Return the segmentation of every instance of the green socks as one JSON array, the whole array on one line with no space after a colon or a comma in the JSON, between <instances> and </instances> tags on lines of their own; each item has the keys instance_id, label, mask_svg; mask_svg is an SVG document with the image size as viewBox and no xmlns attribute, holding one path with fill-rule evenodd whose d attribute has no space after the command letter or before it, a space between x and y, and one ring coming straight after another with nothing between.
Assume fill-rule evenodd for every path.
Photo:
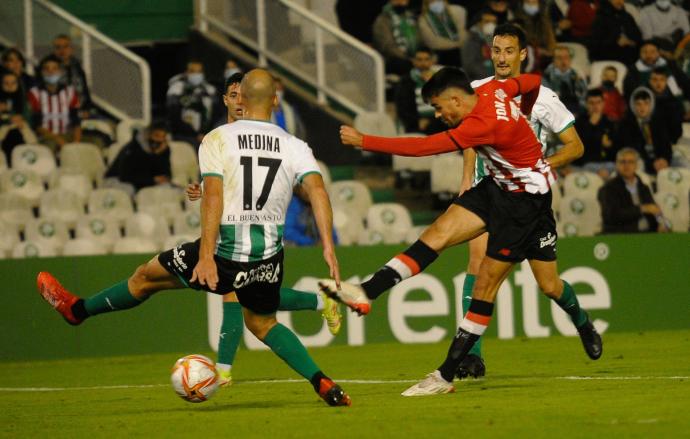
<instances>
[{"instance_id":1,"label":"green socks","mask_svg":"<svg viewBox=\"0 0 690 439\"><path fill-rule=\"evenodd\" d=\"M305 292L288 288L280 288L280 297L279 310L283 311L302 310L317 310L318 303L317 294L308 292Z\"/></svg>"},{"instance_id":2,"label":"green socks","mask_svg":"<svg viewBox=\"0 0 690 439\"><path fill-rule=\"evenodd\" d=\"M475 282L476 276L468 273L465 278L463 285L462 299L463 313L466 314L469 309L472 299L472 295L473 287ZM482 338L480 337L475 343L468 353L481 357L481 346Z\"/></svg>"},{"instance_id":3,"label":"green socks","mask_svg":"<svg viewBox=\"0 0 690 439\"><path fill-rule=\"evenodd\" d=\"M84 300L84 307L89 316L115 311L128 309L140 305L143 301L136 298L129 292L128 285L128 281L124 280L106 289L91 297Z\"/></svg>"},{"instance_id":4,"label":"green socks","mask_svg":"<svg viewBox=\"0 0 690 439\"><path fill-rule=\"evenodd\" d=\"M564 286L562 294L560 298L555 300L559 307L565 311L569 315L575 326L579 328L587 322L588 318L586 312L580 308L579 302L571 285L565 281L563 281Z\"/></svg>"},{"instance_id":5,"label":"green socks","mask_svg":"<svg viewBox=\"0 0 690 439\"><path fill-rule=\"evenodd\" d=\"M309 355L306 349L301 343L294 333L280 323L278 323L270 330L263 341L272 351L282 359L294 370L309 381L320 370Z\"/></svg>"},{"instance_id":6,"label":"green socks","mask_svg":"<svg viewBox=\"0 0 690 439\"><path fill-rule=\"evenodd\" d=\"M223 316L218 347L218 364L232 365L240 342L243 331L243 317L241 304L237 302L223 302Z\"/></svg>"}]
</instances>

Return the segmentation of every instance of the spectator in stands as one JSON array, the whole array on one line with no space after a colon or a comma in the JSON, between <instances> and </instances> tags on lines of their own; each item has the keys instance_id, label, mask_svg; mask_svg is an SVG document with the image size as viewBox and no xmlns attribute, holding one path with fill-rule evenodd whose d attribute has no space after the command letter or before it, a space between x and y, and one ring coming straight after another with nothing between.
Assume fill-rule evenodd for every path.
<instances>
[{"instance_id":1,"label":"spectator in stands","mask_svg":"<svg viewBox=\"0 0 690 439\"><path fill-rule=\"evenodd\" d=\"M672 60L667 60L661 56L657 42L653 40L643 42L639 51L639 59L632 65L628 67L628 72L624 80L624 94L629 97L631 92L640 86L648 87L652 69L658 67L666 69L669 73L668 78L668 86L672 94L677 97L685 96L686 98L690 98L690 80L677 66Z\"/></svg>"},{"instance_id":2,"label":"spectator in stands","mask_svg":"<svg viewBox=\"0 0 690 439\"><path fill-rule=\"evenodd\" d=\"M373 41L372 31L374 22L388 0L337 0L335 8L340 28L364 43L371 45Z\"/></svg>"},{"instance_id":3,"label":"spectator in stands","mask_svg":"<svg viewBox=\"0 0 690 439\"><path fill-rule=\"evenodd\" d=\"M405 76L401 80L397 86L395 100L397 116L404 126L405 132L422 133L429 134L445 130L443 126L434 116L435 111L432 106L424 102L421 93L422 87L440 67L435 64L436 59L433 51L425 47L419 47L413 59L414 68Z\"/></svg>"},{"instance_id":4,"label":"spectator in stands","mask_svg":"<svg viewBox=\"0 0 690 439\"><path fill-rule=\"evenodd\" d=\"M199 60L193 59L187 63L186 71L182 74L174 76L169 82L166 105L169 125L174 138L186 141L196 146L200 143L203 137L211 128L214 121L214 111L217 99L215 87L205 80L203 63Z\"/></svg>"},{"instance_id":5,"label":"spectator in stands","mask_svg":"<svg viewBox=\"0 0 690 439\"><path fill-rule=\"evenodd\" d=\"M281 79L277 77L273 77L276 87L277 104L271 116L271 121L282 128L289 133L297 137L302 139L306 138L306 133L304 125L298 113L293 106L285 98L285 90L284 85Z\"/></svg>"},{"instance_id":6,"label":"spectator in stands","mask_svg":"<svg viewBox=\"0 0 690 439\"><path fill-rule=\"evenodd\" d=\"M616 86L616 83L618 79L618 71L616 67L612 65L608 65L602 70L601 79L601 89L603 94L604 104L603 113L613 122L617 123L624 117L627 107L623 96Z\"/></svg>"},{"instance_id":7,"label":"spectator in stands","mask_svg":"<svg viewBox=\"0 0 690 439\"><path fill-rule=\"evenodd\" d=\"M590 60L617 60L627 65L633 63L637 56L637 47L642 41L641 33L634 19L624 8L624 0L601 0L592 27L592 33L589 48Z\"/></svg>"},{"instance_id":8,"label":"spectator in stands","mask_svg":"<svg viewBox=\"0 0 690 439\"><path fill-rule=\"evenodd\" d=\"M224 82L235 73L241 73L242 71L241 67L239 66L235 60L229 59L226 62L223 76Z\"/></svg>"},{"instance_id":9,"label":"spectator in stands","mask_svg":"<svg viewBox=\"0 0 690 439\"><path fill-rule=\"evenodd\" d=\"M53 150L60 150L65 143L81 141L82 130L80 124L81 120L79 114L80 104L76 90L70 85L66 84L63 79L65 74L61 60L54 55L49 55L40 62L39 69L41 76L36 86L29 91L28 99L32 114L32 125L39 138L40 143L50 146Z\"/></svg>"},{"instance_id":10,"label":"spectator in stands","mask_svg":"<svg viewBox=\"0 0 690 439\"><path fill-rule=\"evenodd\" d=\"M604 97L601 89L592 89L587 92L586 103L586 113L577 117L575 126L585 148L583 156L577 160L573 164L582 168L587 171L594 172L606 180L615 170L615 157L618 147L616 141L615 125L604 115Z\"/></svg>"},{"instance_id":11,"label":"spectator in stands","mask_svg":"<svg viewBox=\"0 0 690 439\"><path fill-rule=\"evenodd\" d=\"M515 19L516 23L521 25L525 31L528 45L532 48L532 59L528 60L533 67L528 71L541 71L550 63L556 43L553 25L548 14L548 10L540 0L518 0L518 4L515 10Z\"/></svg>"},{"instance_id":12,"label":"spectator in stands","mask_svg":"<svg viewBox=\"0 0 690 439\"><path fill-rule=\"evenodd\" d=\"M36 84L34 77L30 75L25 71L26 67L26 62L22 53L17 48L9 48L2 53L2 66L5 70L13 73L19 77L21 81L21 85L22 89L25 94Z\"/></svg>"},{"instance_id":13,"label":"spectator in stands","mask_svg":"<svg viewBox=\"0 0 690 439\"><path fill-rule=\"evenodd\" d=\"M170 151L167 139L168 131L164 123L154 123L149 127L138 132L129 143L124 146L109 168L106 173L107 182L106 186L119 186L126 190L132 195L141 188L157 185L169 184L171 180ZM116 185L117 181L121 185Z\"/></svg>"},{"instance_id":14,"label":"spectator in stands","mask_svg":"<svg viewBox=\"0 0 690 439\"><path fill-rule=\"evenodd\" d=\"M513 20L515 17L512 10L510 9L508 0L488 0L486 7L480 10L471 20L471 24L477 23L480 19L483 13L488 12L494 15L497 20L497 25L501 25Z\"/></svg>"},{"instance_id":15,"label":"spectator in stands","mask_svg":"<svg viewBox=\"0 0 690 439\"><path fill-rule=\"evenodd\" d=\"M303 246L307 246L320 244L320 237L311 206L301 186L297 186L294 191L286 212L283 238L286 245ZM335 229L333 229L333 238L336 245L338 241Z\"/></svg>"},{"instance_id":16,"label":"spectator in stands","mask_svg":"<svg viewBox=\"0 0 690 439\"><path fill-rule=\"evenodd\" d=\"M36 143L36 138L29 126L28 120L30 115L26 98L26 94L22 91L20 79L12 72L7 71L0 74L0 143L5 154L9 164L12 150L17 145L27 143Z\"/></svg>"},{"instance_id":17,"label":"spectator in stands","mask_svg":"<svg viewBox=\"0 0 690 439\"><path fill-rule=\"evenodd\" d=\"M554 34L557 41L570 41L571 39L570 30L572 26L572 22L567 17L569 6L566 1L561 1L557 2L553 1L547 1L545 5L547 9L547 15L553 24Z\"/></svg>"},{"instance_id":18,"label":"spectator in stands","mask_svg":"<svg viewBox=\"0 0 690 439\"><path fill-rule=\"evenodd\" d=\"M493 35L495 29L497 25L497 17L488 8L480 12L480 20L470 28L468 37L463 47L462 52L463 67L470 79L474 80L488 77L494 74L493 64L491 58L491 51Z\"/></svg>"},{"instance_id":19,"label":"spectator in stands","mask_svg":"<svg viewBox=\"0 0 690 439\"><path fill-rule=\"evenodd\" d=\"M389 0L374 22L373 31L373 37L374 47L384 56L387 72L399 75L405 75L412 67L411 59L414 55L416 48L420 44L416 16L409 7L409 0Z\"/></svg>"},{"instance_id":20,"label":"spectator in stands","mask_svg":"<svg viewBox=\"0 0 690 439\"><path fill-rule=\"evenodd\" d=\"M81 114L82 118L87 118L92 107L92 103L85 73L79 61L74 55L74 50L71 38L65 34L61 34L54 38L53 43L53 54L61 61L64 72L63 80L65 84L73 87L77 94L81 108Z\"/></svg>"},{"instance_id":21,"label":"spectator in stands","mask_svg":"<svg viewBox=\"0 0 690 439\"><path fill-rule=\"evenodd\" d=\"M673 96L668 86L668 71L662 67L657 67L652 70L649 81L649 88L653 91L655 100L655 110L664 115L660 118L665 121L667 125L667 130L671 143L675 144L682 135L682 128L684 109L681 100Z\"/></svg>"},{"instance_id":22,"label":"spectator in stands","mask_svg":"<svg viewBox=\"0 0 690 439\"><path fill-rule=\"evenodd\" d=\"M653 92L645 87L640 87L632 93L629 111L619 127L619 137L622 146L635 148L645 164L645 173L655 174L659 171L668 167L671 161L672 153L671 142L666 123L663 119L664 115L655 109Z\"/></svg>"},{"instance_id":23,"label":"spectator in stands","mask_svg":"<svg viewBox=\"0 0 690 439\"><path fill-rule=\"evenodd\" d=\"M424 0L421 13L418 22L422 43L437 53L440 65L461 67L461 55L460 50L466 39L466 27L467 15L463 6L447 4L447 0Z\"/></svg>"},{"instance_id":24,"label":"spectator in stands","mask_svg":"<svg viewBox=\"0 0 690 439\"><path fill-rule=\"evenodd\" d=\"M556 92L560 99L573 114L577 115L581 113L584 107L585 96L587 92L587 82L572 66L572 60L570 49L565 46L556 46L554 51L553 61L544 71L542 80L543 84Z\"/></svg>"},{"instance_id":25,"label":"spectator in stands","mask_svg":"<svg viewBox=\"0 0 690 439\"><path fill-rule=\"evenodd\" d=\"M567 17L571 24L569 31L571 40L587 46L589 45L592 31L592 26L595 19L598 1L596 0L571 0L568 10Z\"/></svg>"},{"instance_id":26,"label":"spectator in stands","mask_svg":"<svg viewBox=\"0 0 690 439\"><path fill-rule=\"evenodd\" d=\"M660 208L654 201L650 188L642 182L635 172L638 158L637 152L631 148L623 148L616 154L616 176L607 182L599 189L598 198L601 207L603 227L603 233L667 232L669 228Z\"/></svg>"},{"instance_id":27,"label":"spectator in stands","mask_svg":"<svg viewBox=\"0 0 690 439\"><path fill-rule=\"evenodd\" d=\"M658 39L665 48L672 51L679 42L686 34L690 33L690 25L687 12L680 7L673 4L671 0L657 0L653 3L642 8L640 15L640 27L643 40Z\"/></svg>"}]
</instances>

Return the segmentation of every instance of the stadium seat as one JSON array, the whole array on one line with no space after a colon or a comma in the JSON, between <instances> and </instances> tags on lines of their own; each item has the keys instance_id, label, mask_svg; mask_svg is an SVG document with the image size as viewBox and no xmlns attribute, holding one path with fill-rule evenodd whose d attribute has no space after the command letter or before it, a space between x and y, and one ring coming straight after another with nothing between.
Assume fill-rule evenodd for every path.
<instances>
[{"instance_id":1,"label":"stadium seat","mask_svg":"<svg viewBox=\"0 0 690 439\"><path fill-rule=\"evenodd\" d=\"M142 124L131 119L124 119L118 123L115 132L116 142L124 144L128 143L132 138L135 131L140 129L144 127Z\"/></svg>"},{"instance_id":2,"label":"stadium seat","mask_svg":"<svg viewBox=\"0 0 690 439\"><path fill-rule=\"evenodd\" d=\"M52 150L45 145L23 144L17 146L12 150L11 161L13 169L22 170L29 170L34 172L40 176L43 181L47 181L56 168L56 161L55 156Z\"/></svg>"},{"instance_id":3,"label":"stadium seat","mask_svg":"<svg viewBox=\"0 0 690 439\"><path fill-rule=\"evenodd\" d=\"M173 230L176 235L194 235L201 236L201 217L199 212L193 211L187 211L176 216L173 225Z\"/></svg>"},{"instance_id":4,"label":"stadium seat","mask_svg":"<svg viewBox=\"0 0 690 439\"><path fill-rule=\"evenodd\" d=\"M66 242L62 252L62 256L79 256L102 255L107 254L107 248L97 242L87 239L78 239L70 240Z\"/></svg>"},{"instance_id":5,"label":"stadium seat","mask_svg":"<svg viewBox=\"0 0 690 439\"><path fill-rule=\"evenodd\" d=\"M59 220L48 218L39 218L31 221L26 225L25 232L26 239L29 241L39 241L47 243L54 247L57 251L61 250L65 243L70 238L68 229L65 223Z\"/></svg>"},{"instance_id":6,"label":"stadium seat","mask_svg":"<svg viewBox=\"0 0 690 439\"><path fill-rule=\"evenodd\" d=\"M44 193L41 198L39 210L41 218L56 220L63 222L70 228L74 227L78 219L84 215L84 205L75 193L57 189L53 189Z\"/></svg>"},{"instance_id":7,"label":"stadium seat","mask_svg":"<svg viewBox=\"0 0 690 439\"><path fill-rule=\"evenodd\" d=\"M151 240L160 246L170 235L170 231L166 220L159 216L155 216L148 213L138 212L126 219L124 229L125 237L137 238L137 237Z\"/></svg>"},{"instance_id":8,"label":"stadium seat","mask_svg":"<svg viewBox=\"0 0 690 439\"><path fill-rule=\"evenodd\" d=\"M172 223L176 217L182 214L182 199L185 195L180 189L169 186L152 186L140 189L135 196L138 212L145 212L157 216L161 216L165 218L168 223Z\"/></svg>"},{"instance_id":9,"label":"stadium seat","mask_svg":"<svg viewBox=\"0 0 690 439\"><path fill-rule=\"evenodd\" d=\"M680 142L673 146L674 156L678 156L687 163L690 164L690 144L686 143L680 143Z\"/></svg>"},{"instance_id":10,"label":"stadium seat","mask_svg":"<svg viewBox=\"0 0 690 439\"><path fill-rule=\"evenodd\" d=\"M604 182L600 176L594 173L585 171L579 171L568 174L563 180L563 194L566 196L575 196L592 198L596 200L598 191L601 186L603 186Z\"/></svg>"},{"instance_id":11,"label":"stadium seat","mask_svg":"<svg viewBox=\"0 0 690 439\"><path fill-rule=\"evenodd\" d=\"M565 194L561 200L560 207L560 220L559 224L563 230L564 236L592 236L600 232L602 220L600 206L596 198L574 196Z\"/></svg>"},{"instance_id":12,"label":"stadium seat","mask_svg":"<svg viewBox=\"0 0 690 439\"><path fill-rule=\"evenodd\" d=\"M132 215L134 211L131 198L127 193L119 189L96 189L90 194L88 204L88 212L91 214L101 214L106 215L115 220L122 223L130 216Z\"/></svg>"},{"instance_id":13,"label":"stadium seat","mask_svg":"<svg viewBox=\"0 0 690 439\"><path fill-rule=\"evenodd\" d=\"M591 63L590 70L590 75L589 88L591 89L596 88L601 86L601 75L603 71L607 66L611 66L615 67L618 73L617 79L615 85L618 90L623 94L623 81L627 73L627 68L622 62L611 60L605 60L601 61L596 61Z\"/></svg>"},{"instance_id":14,"label":"stadium seat","mask_svg":"<svg viewBox=\"0 0 690 439\"><path fill-rule=\"evenodd\" d=\"M19 230L23 230L26 223L34 217L29 201L20 195L13 193L0 193L0 221L3 221L9 225L14 227Z\"/></svg>"},{"instance_id":15,"label":"stadium seat","mask_svg":"<svg viewBox=\"0 0 690 439\"><path fill-rule=\"evenodd\" d=\"M99 132L106 136L110 139L115 139L116 132L111 123L107 121L98 119L85 119L81 121L81 126L82 130L95 131Z\"/></svg>"},{"instance_id":16,"label":"stadium seat","mask_svg":"<svg viewBox=\"0 0 690 439\"><path fill-rule=\"evenodd\" d=\"M688 232L690 227L690 203L688 199L688 194L686 193L684 197L674 192L667 192L659 191L654 196L656 202L660 207L665 218L668 219L671 224L671 230L674 232Z\"/></svg>"},{"instance_id":17,"label":"stadium seat","mask_svg":"<svg viewBox=\"0 0 690 439\"><path fill-rule=\"evenodd\" d=\"M348 212L349 215L358 215L364 219L369 208L373 203L371 194L368 187L364 183L353 180L344 180L332 183L330 197L334 207L340 208Z\"/></svg>"},{"instance_id":18,"label":"stadium seat","mask_svg":"<svg viewBox=\"0 0 690 439\"><path fill-rule=\"evenodd\" d=\"M91 214L82 217L77 221L76 230L76 238L81 239L86 239L98 243L107 250L111 249L117 240L121 239L120 228L116 221L110 219L109 214Z\"/></svg>"},{"instance_id":19,"label":"stadium seat","mask_svg":"<svg viewBox=\"0 0 690 439\"><path fill-rule=\"evenodd\" d=\"M332 180L329 168L324 162L317 160L317 165L319 166L326 190L329 190L332 182Z\"/></svg>"},{"instance_id":20,"label":"stadium seat","mask_svg":"<svg viewBox=\"0 0 690 439\"><path fill-rule=\"evenodd\" d=\"M354 128L361 132L372 135L381 136L396 136L397 132L395 123L391 117L386 113L368 112L361 112L355 118L353 124Z\"/></svg>"},{"instance_id":21,"label":"stadium seat","mask_svg":"<svg viewBox=\"0 0 690 439\"><path fill-rule=\"evenodd\" d=\"M6 253L11 250L19 241L19 234L17 226L13 224L0 220L0 252Z\"/></svg>"},{"instance_id":22,"label":"stadium seat","mask_svg":"<svg viewBox=\"0 0 690 439\"><path fill-rule=\"evenodd\" d=\"M8 169L8 163L7 165L5 154L3 153L4 154L0 154L0 174Z\"/></svg>"},{"instance_id":23,"label":"stadium seat","mask_svg":"<svg viewBox=\"0 0 690 439\"><path fill-rule=\"evenodd\" d=\"M165 241L163 247L163 251L176 247L184 243L189 242L193 242L198 239L199 239L199 235L172 235Z\"/></svg>"},{"instance_id":24,"label":"stadium seat","mask_svg":"<svg viewBox=\"0 0 690 439\"><path fill-rule=\"evenodd\" d=\"M33 171L29 170L22 170L10 169L0 175L0 184L3 192L15 194L21 196L26 199L31 207L38 206L41 195L44 191L44 185L39 175Z\"/></svg>"},{"instance_id":25,"label":"stadium seat","mask_svg":"<svg viewBox=\"0 0 690 439\"><path fill-rule=\"evenodd\" d=\"M201 202L201 200L190 201L185 194L184 199L184 210L188 212L191 211L200 212Z\"/></svg>"},{"instance_id":26,"label":"stadium seat","mask_svg":"<svg viewBox=\"0 0 690 439\"><path fill-rule=\"evenodd\" d=\"M406 235L413 225L410 214L406 207L397 203L377 203L370 207L366 216L367 222L367 229L383 233L383 241L387 244L394 244L404 242Z\"/></svg>"},{"instance_id":27,"label":"stadium seat","mask_svg":"<svg viewBox=\"0 0 690 439\"><path fill-rule=\"evenodd\" d=\"M457 194L459 192L463 171L463 157L458 153L449 153L432 157L431 168L431 189L432 193L441 193L448 192Z\"/></svg>"},{"instance_id":28,"label":"stadium seat","mask_svg":"<svg viewBox=\"0 0 690 439\"><path fill-rule=\"evenodd\" d=\"M357 244L362 245L379 245L385 243L385 236L381 231L377 230L367 229L363 229L358 238Z\"/></svg>"},{"instance_id":29,"label":"stadium seat","mask_svg":"<svg viewBox=\"0 0 690 439\"><path fill-rule=\"evenodd\" d=\"M94 144L84 143L68 143L63 146L60 155L60 159L61 167L67 169L78 170L88 175L91 181L98 183L102 180L105 170L104 158L100 148Z\"/></svg>"},{"instance_id":30,"label":"stadium seat","mask_svg":"<svg viewBox=\"0 0 690 439\"><path fill-rule=\"evenodd\" d=\"M28 240L16 244L12 250L12 258L18 259L21 258L50 257L58 256L58 253L55 247L51 243L41 240L32 241Z\"/></svg>"},{"instance_id":31,"label":"stadium seat","mask_svg":"<svg viewBox=\"0 0 690 439\"><path fill-rule=\"evenodd\" d=\"M120 239L114 244L112 254L151 254L159 252L159 246L153 241L148 239L144 239L140 237L126 237Z\"/></svg>"},{"instance_id":32,"label":"stadium seat","mask_svg":"<svg viewBox=\"0 0 690 439\"><path fill-rule=\"evenodd\" d=\"M74 170L69 170L57 169L51 176L49 182L49 188L52 189L75 193L83 205L87 203L89 196L93 189L93 184L87 175Z\"/></svg>"},{"instance_id":33,"label":"stadium seat","mask_svg":"<svg viewBox=\"0 0 690 439\"><path fill-rule=\"evenodd\" d=\"M415 226L409 229L405 237L405 242L408 244L412 244L418 240L421 235L429 226L427 225L422 225L420 226Z\"/></svg>"},{"instance_id":34,"label":"stadium seat","mask_svg":"<svg viewBox=\"0 0 690 439\"><path fill-rule=\"evenodd\" d=\"M420 157L413 157L394 155L392 157L392 163L393 171L398 172L410 171L411 172L430 172L433 158L432 156ZM406 133L399 136L406 137L425 137L425 134L421 133Z\"/></svg>"},{"instance_id":35,"label":"stadium seat","mask_svg":"<svg viewBox=\"0 0 690 439\"><path fill-rule=\"evenodd\" d=\"M170 160L172 176L171 181L177 185L183 187L190 183L199 181L200 177L196 150L193 146L186 142L176 141L169 141L170 153Z\"/></svg>"},{"instance_id":36,"label":"stadium seat","mask_svg":"<svg viewBox=\"0 0 690 439\"><path fill-rule=\"evenodd\" d=\"M658 192L662 192L673 193L682 198L683 197L687 199L690 191L690 170L683 168L673 167L664 169L658 172L657 177L657 186Z\"/></svg>"},{"instance_id":37,"label":"stadium seat","mask_svg":"<svg viewBox=\"0 0 690 439\"><path fill-rule=\"evenodd\" d=\"M590 76L590 68L591 67L587 48L582 44L570 42L559 42L558 45L567 47L571 51L572 67L586 79Z\"/></svg>"},{"instance_id":38,"label":"stadium seat","mask_svg":"<svg viewBox=\"0 0 690 439\"><path fill-rule=\"evenodd\" d=\"M333 224L336 230L339 245L349 245L356 244L359 240L360 235L364 230L363 218L358 214L353 215L349 214L347 210L342 208L334 207L333 210Z\"/></svg>"}]
</instances>

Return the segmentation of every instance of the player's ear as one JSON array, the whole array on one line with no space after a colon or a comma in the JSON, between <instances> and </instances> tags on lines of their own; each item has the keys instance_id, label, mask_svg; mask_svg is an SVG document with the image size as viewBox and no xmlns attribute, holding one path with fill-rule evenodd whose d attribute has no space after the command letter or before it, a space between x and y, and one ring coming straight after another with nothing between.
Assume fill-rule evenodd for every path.
<instances>
[{"instance_id":1,"label":"player's ear","mask_svg":"<svg viewBox=\"0 0 690 439\"><path fill-rule=\"evenodd\" d=\"M519 57L521 62L525 60L527 56L528 52L527 48L524 48L520 50Z\"/></svg>"},{"instance_id":2,"label":"player's ear","mask_svg":"<svg viewBox=\"0 0 690 439\"><path fill-rule=\"evenodd\" d=\"M223 103L225 107L228 107L227 97L224 93L222 96Z\"/></svg>"}]
</instances>

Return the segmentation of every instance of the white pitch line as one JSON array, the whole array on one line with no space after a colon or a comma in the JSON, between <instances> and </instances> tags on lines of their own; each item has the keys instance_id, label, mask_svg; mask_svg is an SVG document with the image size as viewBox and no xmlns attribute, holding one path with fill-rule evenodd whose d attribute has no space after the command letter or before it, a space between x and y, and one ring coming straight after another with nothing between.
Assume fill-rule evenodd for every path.
<instances>
[{"instance_id":1,"label":"white pitch line","mask_svg":"<svg viewBox=\"0 0 690 439\"><path fill-rule=\"evenodd\" d=\"M171 384L147 384L143 385L123 385L101 386L67 387L0 387L0 392L47 392L70 391L99 390L128 389L136 389L162 387L166 387ZM620 376L606 377L584 376L565 376L561 377L553 377L550 379L561 380L571 380L575 381L582 380L629 381L650 380L690 380L690 376ZM360 384L406 384L418 382L420 380L372 380L350 379L336 379L335 381L339 383ZM280 384L305 383L304 379L278 379L276 380L263 380L241 381L234 383L239 385L252 384ZM517 378L518 379L525 380L544 379L542 378L525 378Z\"/></svg>"}]
</instances>

